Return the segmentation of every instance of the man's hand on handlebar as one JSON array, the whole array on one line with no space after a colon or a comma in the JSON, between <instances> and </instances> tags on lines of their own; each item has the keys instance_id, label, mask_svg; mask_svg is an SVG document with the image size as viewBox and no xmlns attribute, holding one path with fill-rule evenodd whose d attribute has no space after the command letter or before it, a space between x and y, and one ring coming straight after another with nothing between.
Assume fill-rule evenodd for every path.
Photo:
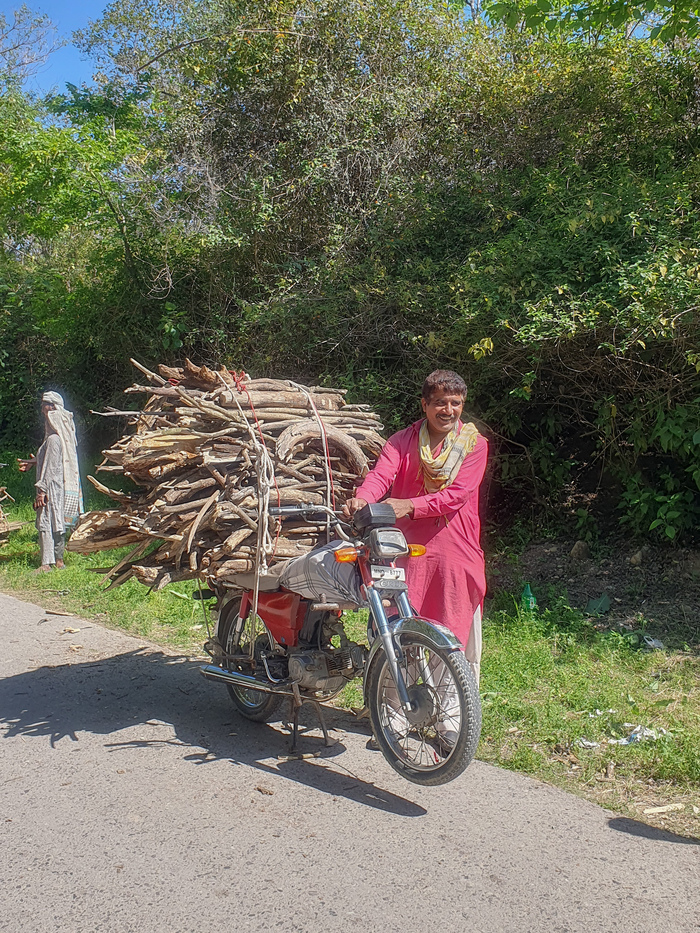
<instances>
[{"instance_id":1,"label":"man's hand on handlebar","mask_svg":"<svg viewBox=\"0 0 700 933\"><path fill-rule=\"evenodd\" d=\"M414 505L411 499L388 498L383 501L392 507L396 515L397 519L413 515ZM351 519L354 514L369 503L361 498L350 498L343 507L342 512L343 516L347 519Z\"/></svg>"},{"instance_id":2,"label":"man's hand on handlebar","mask_svg":"<svg viewBox=\"0 0 700 933\"><path fill-rule=\"evenodd\" d=\"M347 519L351 519L355 513L368 504L367 501L361 498L350 498L344 505L342 509L342 515Z\"/></svg>"},{"instance_id":3,"label":"man's hand on handlebar","mask_svg":"<svg viewBox=\"0 0 700 933\"><path fill-rule=\"evenodd\" d=\"M413 500L409 499L388 498L383 501L392 507L395 513L397 520L409 516L413 515L414 507Z\"/></svg>"}]
</instances>

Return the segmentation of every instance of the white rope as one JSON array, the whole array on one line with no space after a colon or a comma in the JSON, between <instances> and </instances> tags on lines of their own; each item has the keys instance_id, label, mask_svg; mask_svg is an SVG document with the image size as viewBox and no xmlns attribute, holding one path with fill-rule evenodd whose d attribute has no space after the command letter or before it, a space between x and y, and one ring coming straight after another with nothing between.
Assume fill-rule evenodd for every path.
<instances>
[{"instance_id":1,"label":"white rope","mask_svg":"<svg viewBox=\"0 0 700 933\"><path fill-rule=\"evenodd\" d=\"M266 447L260 440L237 399L235 392L231 392L232 397L243 419L255 451L258 488L258 520L255 562L255 579L251 612L253 623L250 651L254 651L255 632L254 627L257 614L260 575L268 572L267 558L275 550L269 526L269 507L270 491L275 482L274 464ZM223 384L226 385L222 376L218 374Z\"/></svg>"},{"instance_id":2,"label":"white rope","mask_svg":"<svg viewBox=\"0 0 700 933\"><path fill-rule=\"evenodd\" d=\"M333 503L330 456L329 448L325 426L318 410L309 390L303 385L287 380L287 384L304 393L308 400L320 429L324 456L324 462L326 481L326 505L329 509L333 509ZM331 535L330 516L326 516L326 532L327 544L331 539Z\"/></svg>"}]
</instances>

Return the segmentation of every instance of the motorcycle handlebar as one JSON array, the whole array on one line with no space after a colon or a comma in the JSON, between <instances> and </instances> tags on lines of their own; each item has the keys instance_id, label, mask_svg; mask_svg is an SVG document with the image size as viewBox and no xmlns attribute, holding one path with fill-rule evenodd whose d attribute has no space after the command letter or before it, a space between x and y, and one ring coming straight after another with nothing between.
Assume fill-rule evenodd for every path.
<instances>
[{"instance_id":1,"label":"motorcycle handlebar","mask_svg":"<svg viewBox=\"0 0 700 933\"><path fill-rule=\"evenodd\" d=\"M325 506L303 503L295 505L279 506L270 506L268 510L271 517L278 517L280 518L299 515L303 516L309 513L321 513L331 517L337 519L341 516L342 512L335 512L331 509Z\"/></svg>"},{"instance_id":2,"label":"motorcycle handlebar","mask_svg":"<svg viewBox=\"0 0 700 933\"><path fill-rule=\"evenodd\" d=\"M270 506L268 510L269 517L283 519L287 517L298 516L310 522L316 521L321 523L326 517L330 519L340 537L348 541L352 540L344 529L349 527L349 523L343 516L341 511L335 511L326 506L302 503L297 505L279 506Z\"/></svg>"}]
</instances>

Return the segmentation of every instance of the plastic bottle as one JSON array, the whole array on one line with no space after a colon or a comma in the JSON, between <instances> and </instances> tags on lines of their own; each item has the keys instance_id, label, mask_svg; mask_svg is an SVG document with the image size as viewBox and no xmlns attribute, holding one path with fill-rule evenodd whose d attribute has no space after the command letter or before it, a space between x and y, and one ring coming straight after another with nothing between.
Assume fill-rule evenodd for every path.
<instances>
[{"instance_id":1,"label":"plastic bottle","mask_svg":"<svg viewBox=\"0 0 700 933\"><path fill-rule=\"evenodd\" d=\"M537 606L537 602L535 597L531 590L530 584L526 583L521 596L521 605L523 610L530 611L534 610Z\"/></svg>"}]
</instances>

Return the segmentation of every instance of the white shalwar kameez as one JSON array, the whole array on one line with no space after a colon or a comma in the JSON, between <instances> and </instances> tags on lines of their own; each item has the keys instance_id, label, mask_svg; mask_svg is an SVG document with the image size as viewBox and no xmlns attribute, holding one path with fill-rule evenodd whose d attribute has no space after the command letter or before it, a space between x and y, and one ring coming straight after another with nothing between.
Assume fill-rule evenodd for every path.
<instances>
[{"instance_id":1,"label":"white shalwar kameez","mask_svg":"<svg viewBox=\"0 0 700 933\"><path fill-rule=\"evenodd\" d=\"M47 504L36 511L36 526L39 533L41 556L41 564L47 566L63 559L65 539L65 529L64 508L65 502L63 457L61 440L57 434L48 434L37 454L37 472L36 489L46 494Z\"/></svg>"},{"instance_id":2,"label":"white shalwar kameez","mask_svg":"<svg viewBox=\"0 0 700 933\"><path fill-rule=\"evenodd\" d=\"M66 526L72 524L83 511L83 504L79 470L75 427L72 413L65 408L62 396L55 392L45 392L42 397L42 402L49 403L54 407L45 414L53 433L48 433L37 455L37 490L46 493L47 505L37 509L36 526L39 532L41 553L41 565L48 566L63 560Z\"/></svg>"}]
</instances>

